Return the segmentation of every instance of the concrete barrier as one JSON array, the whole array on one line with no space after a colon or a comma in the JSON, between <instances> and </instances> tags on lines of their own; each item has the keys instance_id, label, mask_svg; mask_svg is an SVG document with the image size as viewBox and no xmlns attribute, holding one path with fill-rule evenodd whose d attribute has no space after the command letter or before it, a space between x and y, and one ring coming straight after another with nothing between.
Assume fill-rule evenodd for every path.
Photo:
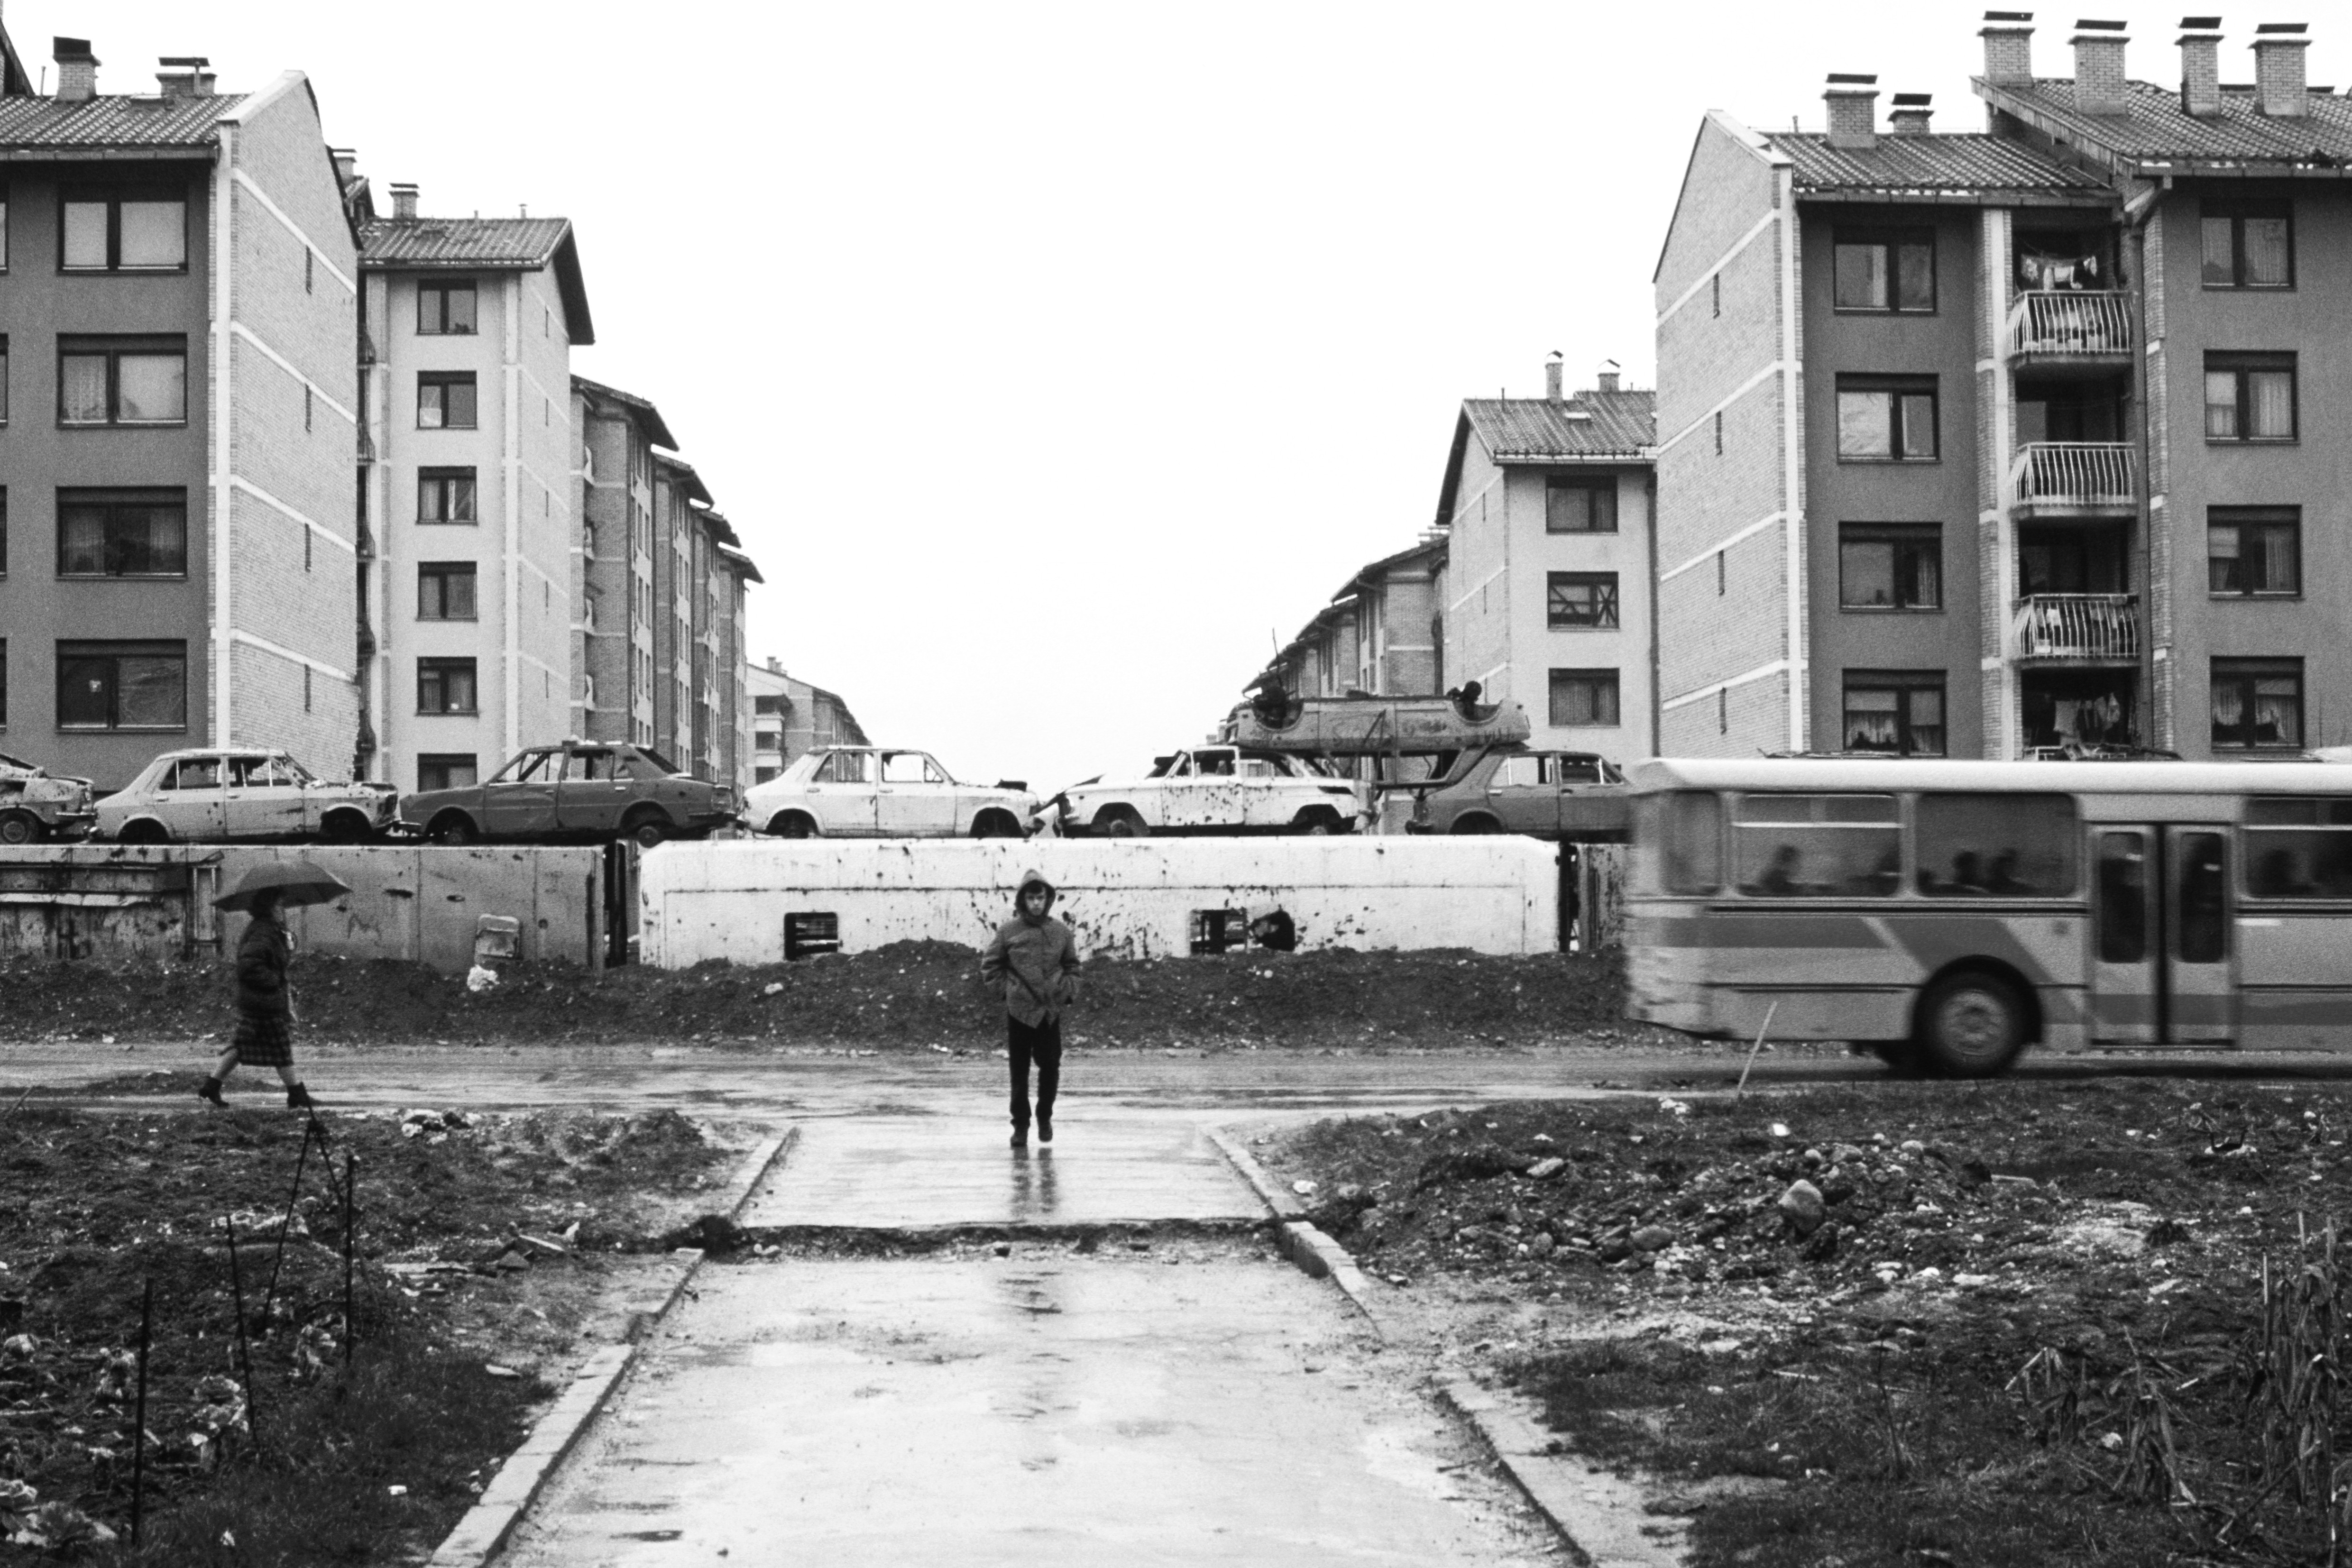
<instances>
[{"instance_id":1,"label":"concrete barrier","mask_svg":"<svg viewBox=\"0 0 2352 1568\"><path fill-rule=\"evenodd\" d=\"M1083 952L1131 958L1181 956L1226 939L1238 923L1213 917L1236 910L1246 922L1280 909L1290 916L1299 948L1402 949L1458 947L1496 955L1551 951L1559 946L1559 880L1554 845L1502 836L1432 839L1338 838L971 841L766 840L664 844L640 863L640 959L672 969L715 958L760 965L786 959L789 935L802 949L831 940L845 953L925 938L982 948L1010 912L1014 884L1024 868L1037 867L1062 893L1054 913L1069 922Z\"/></svg>"}]
</instances>

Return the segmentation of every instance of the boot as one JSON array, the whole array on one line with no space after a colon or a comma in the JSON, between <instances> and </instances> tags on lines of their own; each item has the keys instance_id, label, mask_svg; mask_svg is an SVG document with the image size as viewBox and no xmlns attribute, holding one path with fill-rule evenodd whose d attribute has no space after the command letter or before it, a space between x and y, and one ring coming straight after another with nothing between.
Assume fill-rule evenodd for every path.
<instances>
[{"instance_id":1,"label":"boot","mask_svg":"<svg viewBox=\"0 0 2352 1568\"><path fill-rule=\"evenodd\" d=\"M226 1103L222 1093L223 1084L220 1079L207 1075L195 1092L197 1097L225 1109Z\"/></svg>"},{"instance_id":2,"label":"boot","mask_svg":"<svg viewBox=\"0 0 2352 1568\"><path fill-rule=\"evenodd\" d=\"M1016 1124L1011 1134L1010 1145L1014 1150L1025 1149L1028 1143L1028 1129L1026 1125Z\"/></svg>"},{"instance_id":3,"label":"boot","mask_svg":"<svg viewBox=\"0 0 2352 1568\"><path fill-rule=\"evenodd\" d=\"M312 1108L316 1103L308 1093L306 1086L299 1082L287 1089L287 1105L290 1108Z\"/></svg>"},{"instance_id":4,"label":"boot","mask_svg":"<svg viewBox=\"0 0 2352 1568\"><path fill-rule=\"evenodd\" d=\"M1049 1145L1054 1141L1052 1119L1050 1113L1040 1112L1037 1120L1037 1133L1039 1144Z\"/></svg>"}]
</instances>

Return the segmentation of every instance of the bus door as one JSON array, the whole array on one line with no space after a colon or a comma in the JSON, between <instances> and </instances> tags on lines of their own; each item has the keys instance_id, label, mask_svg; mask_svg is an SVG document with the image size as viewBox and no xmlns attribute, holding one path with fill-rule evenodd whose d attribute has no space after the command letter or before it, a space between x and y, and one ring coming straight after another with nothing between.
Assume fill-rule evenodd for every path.
<instances>
[{"instance_id":1,"label":"bus door","mask_svg":"<svg viewBox=\"0 0 2352 1568\"><path fill-rule=\"evenodd\" d=\"M2093 936L2092 1038L2100 1043L2198 1045L2230 1041L2234 1032L2233 923L2229 906L2231 830L2219 824L2150 824L2093 829L2095 909Z\"/></svg>"}]
</instances>

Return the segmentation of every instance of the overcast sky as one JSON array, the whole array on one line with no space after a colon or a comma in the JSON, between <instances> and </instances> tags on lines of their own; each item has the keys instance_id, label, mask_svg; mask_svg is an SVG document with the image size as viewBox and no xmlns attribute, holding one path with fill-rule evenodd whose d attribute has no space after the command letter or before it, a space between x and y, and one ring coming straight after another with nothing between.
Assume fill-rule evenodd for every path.
<instances>
[{"instance_id":1,"label":"overcast sky","mask_svg":"<svg viewBox=\"0 0 2352 1568\"><path fill-rule=\"evenodd\" d=\"M1882 91L1932 91L1942 130L1980 130L1979 5L1128 4L518 4L5 0L5 23L37 73L55 33L91 37L102 91L152 90L157 55L208 54L226 89L252 90L289 68L311 77L332 142L354 146L375 186L415 181L427 214L564 214L575 222L599 341L575 354L576 371L654 399L768 578L751 595L750 650L844 695L877 742L929 747L962 778L1023 777L1048 790L1200 737L1264 662L1360 563L1408 545L1430 521L1460 398L1538 392L1547 353L1561 350L1577 386L1607 357L1652 385L1650 277L1699 116L1719 107L1759 127L1819 126L1827 71L1877 71ZM2250 79L2255 21L2311 19L2310 79L2342 84L2352 19L2314 5L2225 14L2224 79ZM2130 20L2132 76L2176 82L2179 7L2092 1L2088 14ZM2044 12L2034 41L2040 74L2068 75L2073 12Z\"/></svg>"}]
</instances>

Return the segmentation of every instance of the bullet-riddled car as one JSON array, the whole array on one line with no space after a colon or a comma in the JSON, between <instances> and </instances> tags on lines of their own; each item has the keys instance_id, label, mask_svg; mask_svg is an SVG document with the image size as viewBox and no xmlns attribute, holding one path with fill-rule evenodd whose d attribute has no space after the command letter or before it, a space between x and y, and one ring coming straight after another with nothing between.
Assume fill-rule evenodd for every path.
<instances>
[{"instance_id":1,"label":"bullet-riddled car","mask_svg":"<svg viewBox=\"0 0 2352 1568\"><path fill-rule=\"evenodd\" d=\"M129 843L317 839L360 843L378 835L391 821L397 793L387 784L320 780L283 749L224 747L173 750L153 758L130 786L98 801L92 836Z\"/></svg>"},{"instance_id":2,"label":"bullet-riddled car","mask_svg":"<svg viewBox=\"0 0 2352 1568\"><path fill-rule=\"evenodd\" d=\"M926 751L867 747L839 747L813 751L796 759L781 775L747 790L742 823L752 831L789 837L1022 837L1039 803L1024 785L1007 780L990 788L959 782Z\"/></svg>"},{"instance_id":3,"label":"bullet-riddled car","mask_svg":"<svg viewBox=\"0 0 2352 1568\"><path fill-rule=\"evenodd\" d=\"M1415 790L1416 800L1407 832L1443 834L1518 833L1548 840L1622 842L1629 837L1630 789L1622 771L1592 752L1532 751L1510 746L1467 753L1435 786Z\"/></svg>"},{"instance_id":4,"label":"bullet-riddled car","mask_svg":"<svg viewBox=\"0 0 2352 1568\"><path fill-rule=\"evenodd\" d=\"M562 743L527 748L487 782L410 794L400 801L399 823L441 845L463 845L483 841L595 841L626 836L647 849L671 837L700 837L733 820L735 809L732 788L684 774L656 751L625 743L569 739Z\"/></svg>"},{"instance_id":5,"label":"bullet-riddled car","mask_svg":"<svg viewBox=\"0 0 2352 1568\"><path fill-rule=\"evenodd\" d=\"M52 775L39 766L0 753L0 846L19 846L80 832L94 821L89 779Z\"/></svg>"},{"instance_id":6,"label":"bullet-riddled car","mask_svg":"<svg viewBox=\"0 0 2352 1568\"><path fill-rule=\"evenodd\" d=\"M1052 801L1063 833L1074 836L1128 837L1151 835L1264 833L1352 833L1369 814L1365 785L1318 771L1308 758L1226 746L1202 746L1158 758L1141 776L1099 778L1070 788Z\"/></svg>"}]
</instances>

